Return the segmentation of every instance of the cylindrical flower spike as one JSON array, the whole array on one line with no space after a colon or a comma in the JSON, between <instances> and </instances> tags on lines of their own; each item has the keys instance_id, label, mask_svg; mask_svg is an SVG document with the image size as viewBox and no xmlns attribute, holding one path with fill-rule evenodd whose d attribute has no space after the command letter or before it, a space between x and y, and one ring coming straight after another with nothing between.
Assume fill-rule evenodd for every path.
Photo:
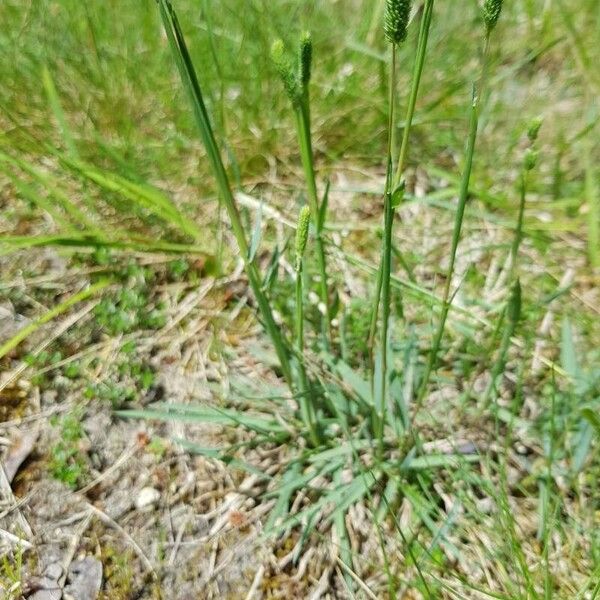
<instances>
[{"instance_id":1,"label":"cylindrical flower spike","mask_svg":"<svg viewBox=\"0 0 600 600\"><path fill-rule=\"evenodd\" d=\"M400 44L407 38L407 31L411 10L412 0L386 0L386 6L384 26L385 35L388 41L394 44Z\"/></svg>"},{"instance_id":2,"label":"cylindrical flower spike","mask_svg":"<svg viewBox=\"0 0 600 600\"><path fill-rule=\"evenodd\" d=\"M311 36L309 32L305 32L302 36L300 43L299 60L299 69L300 71L299 76L304 92L306 92L311 76L312 51L313 51Z\"/></svg>"},{"instance_id":3,"label":"cylindrical flower spike","mask_svg":"<svg viewBox=\"0 0 600 600\"><path fill-rule=\"evenodd\" d=\"M289 97L294 103L298 101L299 91L299 83L297 77L285 55L285 50L283 42L280 38L274 42L271 48L271 57L284 84L285 89Z\"/></svg>"},{"instance_id":4,"label":"cylindrical flower spike","mask_svg":"<svg viewBox=\"0 0 600 600\"><path fill-rule=\"evenodd\" d=\"M310 209L308 206L304 206L300 211L297 226L295 242L296 266L297 271L301 270L302 259L307 245L310 221Z\"/></svg>"},{"instance_id":5,"label":"cylindrical flower spike","mask_svg":"<svg viewBox=\"0 0 600 600\"><path fill-rule=\"evenodd\" d=\"M488 34L494 29L499 19L503 4L503 0L484 0L483 11L483 17L486 27Z\"/></svg>"},{"instance_id":6,"label":"cylindrical flower spike","mask_svg":"<svg viewBox=\"0 0 600 600\"><path fill-rule=\"evenodd\" d=\"M531 143L536 142L541 127L543 122L541 117L538 117L531 122L528 129L528 137Z\"/></svg>"},{"instance_id":7,"label":"cylindrical flower spike","mask_svg":"<svg viewBox=\"0 0 600 600\"><path fill-rule=\"evenodd\" d=\"M527 171L531 171L536 167L538 160L538 153L534 148L529 148L526 152L524 159L524 167Z\"/></svg>"}]
</instances>

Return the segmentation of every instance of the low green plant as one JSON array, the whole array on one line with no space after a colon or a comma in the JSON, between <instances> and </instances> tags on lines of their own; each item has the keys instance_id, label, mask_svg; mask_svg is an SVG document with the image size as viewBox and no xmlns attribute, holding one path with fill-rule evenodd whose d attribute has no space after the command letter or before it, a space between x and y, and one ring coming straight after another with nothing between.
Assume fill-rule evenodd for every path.
<instances>
[{"instance_id":1,"label":"low green plant","mask_svg":"<svg viewBox=\"0 0 600 600\"><path fill-rule=\"evenodd\" d=\"M184 258L179 258L168 263L168 271L171 278L175 281L179 281L185 278L190 270L190 265L188 261Z\"/></svg>"},{"instance_id":2,"label":"low green plant","mask_svg":"<svg viewBox=\"0 0 600 600\"><path fill-rule=\"evenodd\" d=\"M16 600L22 597L23 587L23 572L24 562L23 557L24 551L21 545L17 545L15 549L2 555L0 559L0 592L6 600Z\"/></svg>"},{"instance_id":3,"label":"low green plant","mask_svg":"<svg viewBox=\"0 0 600 600\"><path fill-rule=\"evenodd\" d=\"M113 277L120 284L104 296L94 309L96 321L101 328L111 335L123 334L138 329L160 329L167 323L161 303L152 306L149 297L149 286L153 278L153 273L149 270L143 268L132 262L127 265L123 270L114 272Z\"/></svg>"},{"instance_id":4,"label":"low green plant","mask_svg":"<svg viewBox=\"0 0 600 600\"><path fill-rule=\"evenodd\" d=\"M127 343L121 349L122 358L116 361L109 372L105 373L103 381L89 384L84 389L84 396L88 399L93 399L105 403L109 403L114 410L122 409L132 402L141 395L145 394L156 385L156 376L154 371L147 363L138 358L134 344Z\"/></svg>"},{"instance_id":5,"label":"low green plant","mask_svg":"<svg viewBox=\"0 0 600 600\"><path fill-rule=\"evenodd\" d=\"M51 423L59 431L59 439L51 448L49 466L52 476L70 487L75 488L80 485L87 475L88 471L87 461L80 448L80 443L84 437L84 432L81 423L81 411L74 411L60 418L52 418Z\"/></svg>"}]
</instances>

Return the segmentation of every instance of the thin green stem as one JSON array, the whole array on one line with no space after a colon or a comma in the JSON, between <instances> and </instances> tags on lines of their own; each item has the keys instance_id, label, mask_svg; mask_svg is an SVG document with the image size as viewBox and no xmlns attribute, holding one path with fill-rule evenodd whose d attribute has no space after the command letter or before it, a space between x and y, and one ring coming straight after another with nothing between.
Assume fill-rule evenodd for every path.
<instances>
[{"instance_id":1,"label":"thin green stem","mask_svg":"<svg viewBox=\"0 0 600 600\"><path fill-rule=\"evenodd\" d=\"M393 168L392 159L393 127L395 111L396 68L397 46L393 43L390 70L389 111L386 180L384 194L384 233L382 261L378 281L383 301L383 318L381 338L382 350L382 357L380 387L381 397L376 399L374 423L375 427L375 433L379 443L379 451L383 454L384 446L384 438L386 403L387 365L387 342L389 321L391 261L391 253L384 252L386 247L391 247L393 215L391 192L391 183Z\"/></svg>"},{"instance_id":2,"label":"thin green stem","mask_svg":"<svg viewBox=\"0 0 600 600\"><path fill-rule=\"evenodd\" d=\"M593 165L590 144L587 143L585 153L585 194L587 198L589 207L588 216L588 252L591 265L595 268L600 266L600 197L596 174L597 172Z\"/></svg>"},{"instance_id":3,"label":"thin green stem","mask_svg":"<svg viewBox=\"0 0 600 600\"><path fill-rule=\"evenodd\" d=\"M293 380L286 343L278 326L275 322L269 301L263 289L260 274L254 262L250 260L248 244L238 209L212 128L198 79L174 10L168 0L158 0L162 21L178 67L182 81L189 94L196 121L225 207L230 221L233 233L243 260L250 285L256 299L263 323L273 343L283 375L290 388L293 388Z\"/></svg>"},{"instance_id":4,"label":"thin green stem","mask_svg":"<svg viewBox=\"0 0 600 600\"><path fill-rule=\"evenodd\" d=\"M481 411L485 410L489 406L493 393L495 398L498 379L503 372L505 367L509 348L517 327L520 315L521 295L520 283L516 280L512 286L511 293L507 306L503 312L501 320L504 324L504 329L498 356L494 365L489 382L483 395L481 403Z\"/></svg>"},{"instance_id":5,"label":"thin green stem","mask_svg":"<svg viewBox=\"0 0 600 600\"><path fill-rule=\"evenodd\" d=\"M301 159L306 181L308 201L315 230L315 241L319 274L319 296L324 308L324 316L322 320L322 328L325 341L332 345L333 337L331 326L331 317L328 288L327 267L323 236L323 225L319 216L319 210L320 206L316 184L310 122L310 106L307 92L300 101L295 109L298 138L300 147Z\"/></svg>"},{"instance_id":6,"label":"thin green stem","mask_svg":"<svg viewBox=\"0 0 600 600\"><path fill-rule=\"evenodd\" d=\"M296 283L295 288L296 296L295 317L296 333L296 347L300 381L301 393L299 397L299 401L301 417L308 430L309 436L311 441L316 448L320 443L320 438L317 427L316 415L309 384L303 360L304 346L304 319L303 296L303 260L299 257L297 262L296 273Z\"/></svg>"},{"instance_id":7,"label":"thin green stem","mask_svg":"<svg viewBox=\"0 0 600 600\"><path fill-rule=\"evenodd\" d=\"M511 249L509 281L514 281L517 268L518 255L523 236L524 213L528 181L528 170L524 168L522 171L520 181L520 201L516 227Z\"/></svg>"},{"instance_id":8,"label":"thin green stem","mask_svg":"<svg viewBox=\"0 0 600 600\"><path fill-rule=\"evenodd\" d=\"M497 360L492 370L490 381L484 393L481 404L481 409L484 410L489 406L492 395L497 393L497 381L504 370L506 363L506 359L511 342L516 330L520 316L521 308L521 290L517 271L518 255L523 236L523 224L529 174L528 168L524 166L521 173L520 182L520 200L518 214L510 256L509 281L511 288L511 294L499 322L504 326L504 331Z\"/></svg>"},{"instance_id":9,"label":"thin green stem","mask_svg":"<svg viewBox=\"0 0 600 600\"><path fill-rule=\"evenodd\" d=\"M414 116L425 60L429 37L430 28L433 14L434 0L428 0L422 18L417 49L417 56L412 77L412 83L407 110L400 151L395 175L392 187L392 192L400 185L404 172L409 146L410 133Z\"/></svg>"},{"instance_id":10,"label":"thin green stem","mask_svg":"<svg viewBox=\"0 0 600 600\"><path fill-rule=\"evenodd\" d=\"M466 159L461 181L458 203L456 211L450 254L450 263L446 275L446 279L442 299L442 306L440 318L421 384L416 398L415 407L416 411L420 410L424 400L430 378L437 365L437 359L441 344L450 307L451 289L455 266L458 246L460 240L466 204L468 196L479 122L479 108L487 77L487 66L489 54L489 33L485 34L481 74L479 89L474 86L471 104L469 130L466 153Z\"/></svg>"},{"instance_id":11,"label":"thin green stem","mask_svg":"<svg viewBox=\"0 0 600 600\"><path fill-rule=\"evenodd\" d=\"M427 0L419 32L417 47L417 55L413 70L410 97L408 103L402 140L394 180L388 191L392 193L399 187L404 170L409 148L410 136L424 65L434 5L434 0ZM386 261L391 262L391 236L389 245L384 242L382 246L382 254L376 280L376 285L371 316L368 345L371 358L372 369L374 364L374 352L375 338L378 322L380 305L382 298L383 274L383 266ZM390 157L388 161L392 162L390 145L393 139L394 122L392 118L390 126L390 139L388 147ZM390 105L393 105L395 96L395 83L390 83ZM392 205L392 226L394 210ZM384 208L384 221L386 217ZM384 238L385 236L385 223L384 225Z\"/></svg>"}]
</instances>

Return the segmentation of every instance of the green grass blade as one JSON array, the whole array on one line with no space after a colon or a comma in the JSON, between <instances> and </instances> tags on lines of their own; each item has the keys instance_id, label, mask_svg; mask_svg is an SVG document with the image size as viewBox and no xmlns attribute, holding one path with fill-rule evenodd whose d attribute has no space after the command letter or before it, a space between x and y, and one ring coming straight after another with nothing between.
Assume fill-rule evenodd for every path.
<instances>
[{"instance_id":1,"label":"green grass blade","mask_svg":"<svg viewBox=\"0 0 600 600\"><path fill-rule=\"evenodd\" d=\"M74 139L67 122L54 81L47 66L42 67L42 82L50 107L55 118L68 153L72 158L78 158L78 153Z\"/></svg>"},{"instance_id":2,"label":"green grass blade","mask_svg":"<svg viewBox=\"0 0 600 600\"><path fill-rule=\"evenodd\" d=\"M287 429L273 419L254 415L232 409L220 408L216 407L157 403L151 409L137 410L125 410L115 412L118 416L126 418L146 419L164 421L179 421L193 423L205 423L219 425L240 426L246 429L263 434L276 435L287 434Z\"/></svg>"},{"instance_id":3,"label":"green grass blade","mask_svg":"<svg viewBox=\"0 0 600 600\"><path fill-rule=\"evenodd\" d=\"M44 325L48 323L75 305L99 292L111 283L107 280L103 280L77 293L66 300L60 303L24 327L12 337L0 346L0 359L16 347L30 335Z\"/></svg>"},{"instance_id":4,"label":"green grass blade","mask_svg":"<svg viewBox=\"0 0 600 600\"><path fill-rule=\"evenodd\" d=\"M226 450L221 450L213 448L206 448L190 442L184 439L176 438L173 441L181 446L182 448L190 453L221 461L230 467L252 474L257 475L262 479L270 479L271 477L267 474L246 462L232 457L228 455Z\"/></svg>"},{"instance_id":5,"label":"green grass blade","mask_svg":"<svg viewBox=\"0 0 600 600\"><path fill-rule=\"evenodd\" d=\"M584 408L581 412L582 416L591 424L595 431L600 438L600 414L596 411L590 408Z\"/></svg>"},{"instance_id":6,"label":"green grass blade","mask_svg":"<svg viewBox=\"0 0 600 600\"><path fill-rule=\"evenodd\" d=\"M227 211L240 253L244 260L250 285L256 298L264 325L271 339L278 357L283 375L290 388L294 387L287 345L279 328L275 322L269 302L262 288L261 278L255 264L248 260L249 250L245 232L236 203L214 134L203 98L201 88L178 21L170 2L166 0L158 0L160 14L183 84L189 95L197 125L217 182L221 197Z\"/></svg>"}]
</instances>

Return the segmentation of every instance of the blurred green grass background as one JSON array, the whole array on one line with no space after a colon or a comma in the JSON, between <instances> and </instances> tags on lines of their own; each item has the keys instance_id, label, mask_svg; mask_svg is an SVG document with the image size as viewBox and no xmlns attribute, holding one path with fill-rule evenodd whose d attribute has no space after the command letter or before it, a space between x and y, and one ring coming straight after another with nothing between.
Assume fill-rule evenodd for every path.
<instances>
[{"instance_id":1,"label":"blurred green grass background","mask_svg":"<svg viewBox=\"0 0 600 600\"><path fill-rule=\"evenodd\" d=\"M169 56L153 0L108 0L104 2L5 0L0 7L0 50L2 54L0 102L5 142L27 150L25 132L38 139L60 141L42 81L44 65L52 75L69 124L84 156L115 161L118 155L140 175L178 180L182 175L181 164L197 160L198 150L193 124ZM335 167L335 160L380 167L384 150L387 55L380 25L381 1L181 0L176 5L206 90L220 137L229 140L241 181L267 172L272 155L282 159L295 152L287 107L268 55L273 38L280 37L291 44L304 28L312 31L315 41L315 82L312 89L317 150L323 168ZM596 0L521 0L507 3L493 51L491 92L483 117L484 132L475 171L475 186L500 187L512 174L515 147L528 121L537 114L545 117L543 140L552 153L545 156L546 185L553 185L554 200L582 199L586 152L594 151L591 128L598 118L597 96L600 78L593 64L600 27ZM463 147L466 124L465 113L476 72L480 38L477 1L438 2L418 115L417 146L411 161L420 164L452 162ZM409 61L415 41L414 31L399 60L406 65L399 87L405 88L410 76Z\"/></svg>"}]
</instances>

